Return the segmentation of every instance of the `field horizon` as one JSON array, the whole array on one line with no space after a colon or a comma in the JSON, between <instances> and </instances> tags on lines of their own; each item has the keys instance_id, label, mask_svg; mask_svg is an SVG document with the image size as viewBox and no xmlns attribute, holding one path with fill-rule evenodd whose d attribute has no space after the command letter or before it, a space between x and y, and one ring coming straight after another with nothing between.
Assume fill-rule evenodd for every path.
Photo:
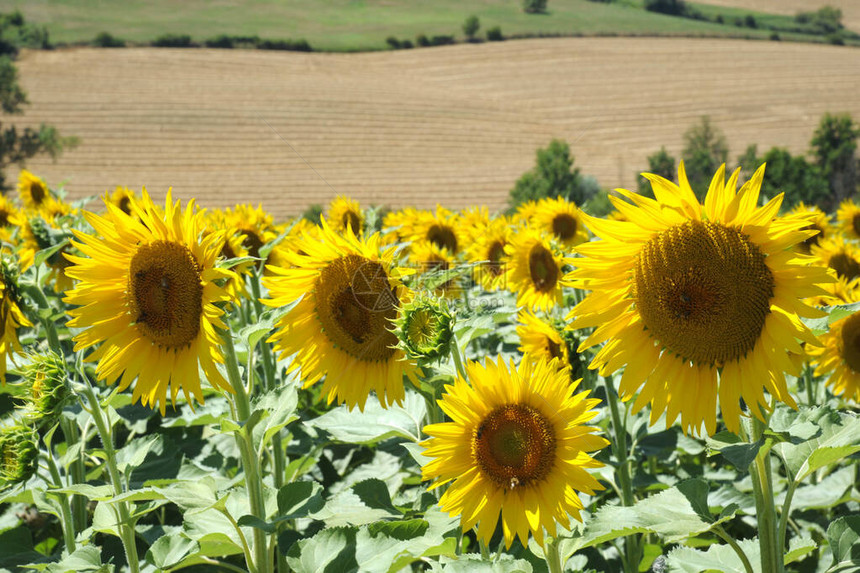
<instances>
[{"instance_id":1,"label":"field horizon","mask_svg":"<svg viewBox=\"0 0 860 573\"><path fill-rule=\"evenodd\" d=\"M177 197L196 197L205 207L260 202L278 216L300 213L309 203L324 203L340 193L370 204L462 207L478 203L501 209L515 180L533 165L535 150L557 137L568 141L582 174L595 176L602 186L636 188L635 172L646 168L646 157L663 146L678 156L683 132L706 111L728 137L731 163L753 142L763 151L776 144L803 154L823 112L848 112L860 118L859 51L834 46L707 39L575 38L536 40L364 54L308 54L249 51L133 48L122 50L78 48L53 51L24 51L18 63L22 85L32 102L23 116L7 118L18 126L52 123L65 135L79 135L82 144L55 162L40 157L27 166L54 185L66 180L71 199L95 195L121 184L162 197L170 185Z\"/></svg>"}]
</instances>

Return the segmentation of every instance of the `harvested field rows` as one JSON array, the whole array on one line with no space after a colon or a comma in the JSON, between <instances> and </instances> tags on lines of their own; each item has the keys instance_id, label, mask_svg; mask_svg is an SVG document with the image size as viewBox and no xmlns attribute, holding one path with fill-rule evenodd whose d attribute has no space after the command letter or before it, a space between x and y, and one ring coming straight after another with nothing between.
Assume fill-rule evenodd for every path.
<instances>
[{"instance_id":1,"label":"harvested field rows","mask_svg":"<svg viewBox=\"0 0 860 573\"><path fill-rule=\"evenodd\" d=\"M300 212L308 203L323 203L339 192L365 202L457 207L478 203L501 207L513 182L533 163L535 149L557 136L571 142L578 166L606 186L634 186L634 173L645 166L646 156L665 144L672 153L680 152L682 131L706 113L727 133L733 159L750 143L785 146L795 152L804 151L822 112L847 111L860 118L860 50L830 46L723 40L607 38L581 38L525 41L367 54L305 54L223 50L85 49L25 53L18 63L23 83L32 104L17 124L53 123L65 134L79 135L83 143L56 162L34 160L29 167L54 183L67 179L71 198L102 193L111 185L147 188L160 197L171 184L179 197L197 197L208 206L260 201L277 215Z\"/></svg>"}]
</instances>

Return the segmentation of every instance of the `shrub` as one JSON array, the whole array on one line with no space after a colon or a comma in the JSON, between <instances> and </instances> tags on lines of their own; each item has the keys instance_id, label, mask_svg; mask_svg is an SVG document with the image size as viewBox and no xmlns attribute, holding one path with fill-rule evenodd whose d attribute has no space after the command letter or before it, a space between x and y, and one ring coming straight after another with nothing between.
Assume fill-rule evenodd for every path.
<instances>
[{"instance_id":1,"label":"shrub","mask_svg":"<svg viewBox=\"0 0 860 573\"><path fill-rule=\"evenodd\" d=\"M500 26L495 26L490 28L486 31L487 41L503 41L504 37Z\"/></svg>"},{"instance_id":2,"label":"shrub","mask_svg":"<svg viewBox=\"0 0 860 573\"><path fill-rule=\"evenodd\" d=\"M96 36L92 42L93 46L105 48L119 48L125 46L125 42L121 39L117 38L106 32L101 32Z\"/></svg>"},{"instance_id":3,"label":"shrub","mask_svg":"<svg viewBox=\"0 0 860 573\"><path fill-rule=\"evenodd\" d=\"M213 48L230 49L234 48L233 37L223 34L216 37L205 40L204 44L206 47Z\"/></svg>"},{"instance_id":4,"label":"shrub","mask_svg":"<svg viewBox=\"0 0 860 573\"><path fill-rule=\"evenodd\" d=\"M844 45L844 40L843 36L839 33L832 33L827 36L826 39L829 44L836 45Z\"/></svg>"},{"instance_id":5,"label":"shrub","mask_svg":"<svg viewBox=\"0 0 860 573\"><path fill-rule=\"evenodd\" d=\"M776 32L775 31L770 34L769 39L773 41L780 41L781 39L780 35Z\"/></svg>"},{"instance_id":6,"label":"shrub","mask_svg":"<svg viewBox=\"0 0 860 573\"><path fill-rule=\"evenodd\" d=\"M427 47L431 45L429 40L427 36L423 34L421 34L416 37L416 44L420 47Z\"/></svg>"},{"instance_id":7,"label":"shrub","mask_svg":"<svg viewBox=\"0 0 860 573\"><path fill-rule=\"evenodd\" d=\"M164 34L156 39L150 44L155 47L163 47L184 48L191 47L194 45L189 35Z\"/></svg>"},{"instance_id":8,"label":"shrub","mask_svg":"<svg viewBox=\"0 0 860 573\"><path fill-rule=\"evenodd\" d=\"M476 35L480 28L480 22L479 18L475 15L470 15L464 22L462 26L463 31L465 35L469 41L474 41Z\"/></svg>"},{"instance_id":9,"label":"shrub","mask_svg":"<svg viewBox=\"0 0 860 573\"><path fill-rule=\"evenodd\" d=\"M270 50L277 50L292 51L309 52L313 51L310 45L305 39L293 40L285 39L287 40L261 40L257 45L257 49Z\"/></svg>"},{"instance_id":10,"label":"shrub","mask_svg":"<svg viewBox=\"0 0 860 573\"><path fill-rule=\"evenodd\" d=\"M430 40L431 45L434 46L452 45L456 43L456 41L453 35L434 35Z\"/></svg>"},{"instance_id":11,"label":"shrub","mask_svg":"<svg viewBox=\"0 0 860 573\"><path fill-rule=\"evenodd\" d=\"M401 44L400 40L393 36L388 36L390 37L386 38L386 42L391 49L399 49L401 48Z\"/></svg>"},{"instance_id":12,"label":"shrub","mask_svg":"<svg viewBox=\"0 0 860 573\"><path fill-rule=\"evenodd\" d=\"M561 140L552 140L547 148L538 150L536 156L536 166L521 177L510 192L509 203L512 211L521 203L532 200L537 200L548 197L563 197L579 205L583 204L589 192L594 192L594 187L599 188L596 183L586 182L580 175L579 169L574 167L574 161L568 144Z\"/></svg>"},{"instance_id":13,"label":"shrub","mask_svg":"<svg viewBox=\"0 0 860 573\"><path fill-rule=\"evenodd\" d=\"M753 28L757 28L757 22L755 18L752 14L747 14L744 18L744 24L746 27Z\"/></svg>"},{"instance_id":14,"label":"shrub","mask_svg":"<svg viewBox=\"0 0 860 573\"><path fill-rule=\"evenodd\" d=\"M547 8L547 0L523 0L523 12L531 14L545 13Z\"/></svg>"},{"instance_id":15,"label":"shrub","mask_svg":"<svg viewBox=\"0 0 860 573\"><path fill-rule=\"evenodd\" d=\"M833 33L843 29L841 10L830 6L825 6L814 12L800 12L796 14L795 21L802 24L809 24L817 28L820 33Z\"/></svg>"},{"instance_id":16,"label":"shrub","mask_svg":"<svg viewBox=\"0 0 860 573\"><path fill-rule=\"evenodd\" d=\"M678 16L682 16L686 13L687 9L686 3L682 0L645 0L645 9L649 11L670 15Z\"/></svg>"},{"instance_id":17,"label":"shrub","mask_svg":"<svg viewBox=\"0 0 860 573\"><path fill-rule=\"evenodd\" d=\"M647 157L648 167L647 172L660 176L673 182L676 178L676 160L663 146L662 149ZM653 190L649 181L640 175L638 178L638 191L640 195L654 198Z\"/></svg>"},{"instance_id":18,"label":"shrub","mask_svg":"<svg viewBox=\"0 0 860 573\"><path fill-rule=\"evenodd\" d=\"M717 23L720 24L724 24L724 19L722 15L723 14L717 14L717 15L714 20L716 24Z\"/></svg>"},{"instance_id":19,"label":"shrub","mask_svg":"<svg viewBox=\"0 0 860 573\"><path fill-rule=\"evenodd\" d=\"M413 44L410 40L406 39L401 41L400 45L401 49L411 49L413 48Z\"/></svg>"},{"instance_id":20,"label":"shrub","mask_svg":"<svg viewBox=\"0 0 860 573\"><path fill-rule=\"evenodd\" d=\"M708 116L703 116L698 124L693 125L685 132L683 137L685 144L682 154L689 182L699 198L703 199L713 175L721 164L726 163L728 155L728 148L726 140L721 130L712 125Z\"/></svg>"}]
</instances>

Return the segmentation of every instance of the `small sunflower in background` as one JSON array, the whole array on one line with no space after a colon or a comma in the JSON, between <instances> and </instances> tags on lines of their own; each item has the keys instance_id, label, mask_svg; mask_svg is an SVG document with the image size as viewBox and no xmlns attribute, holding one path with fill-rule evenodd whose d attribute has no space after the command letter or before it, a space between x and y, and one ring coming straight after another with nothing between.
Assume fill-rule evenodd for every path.
<instances>
[{"instance_id":1,"label":"small sunflower in background","mask_svg":"<svg viewBox=\"0 0 860 573\"><path fill-rule=\"evenodd\" d=\"M246 204L239 204L232 208L227 208L222 213L222 217L217 228L226 230L228 234L238 233L242 238L243 247L248 250L248 256L259 257L259 250L263 246L278 237L278 232L271 215L264 211L261 205L255 208Z\"/></svg>"},{"instance_id":2,"label":"small sunflower in background","mask_svg":"<svg viewBox=\"0 0 860 573\"><path fill-rule=\"evenodd\" d=\"M482 262L473 271L473 279L487 291L497 290L505 287L505 277L507 261L505 246L510 243L513 231L509 221L506 217L499 217L488 222L484 228L476 234L474 242L470 245L467 251L468 260L472 262Z\"/></svg>"},{"instance_id":3,"label":"small sunflower in background","mask_svg":"<svg viewBox=\"0 0 860 573\"><path fill-rule=\"evenodd\" d=\"M418 272L416 279L420 280L423 286L439 295L443 295L449 298L455 298L459 296L463 285L462 278L456 270L457 260L448 250L426 240L419 240L410 245L409 261Z\"/></svg>"},{"instance_id":4,"label":"small sunflower in background","mask_svg":"<svg viewBox=\"0 0 860 573\"><path fill-rule=\"evenodd\" d=\"M535 214L537 212L538 204L536 200L529 200L518 205L512 217L512 221L516 224L527 225Z\"/></svg>"},{"instance_id":5,"label":"small sunflower in background","mask_svg":"<svg viewBox=\"0 0 860 573\"><path fill-rule=\"evenodd\" d=\"M26 170L22 170L19 175L18 184L18 192L21 203L25 209L34 210L38 210L44 201L51 197L51 193L46 183L39 177Z\"/></svg>"},{"instance_id":6,"label":"small sunflower in background","mask_svg":"<svg viewBox=\"0 0 860 573\"><path fill-rule=\"evenodd\" d=\"M581 217L581 211L576 205L562 198L551 199L547 198L538 201L530 221L530 227L541 230L553 236L558 243L567 249L588 241L588 234Z\"/></svg>"},{"instance_id":7,"label":"small sunflower in background","mask_svg":"<svg viewBox=\"0 0 860 573\"><path fill-rule=\"evenodd\" d=\"M519 350L524 354L524 358L534 361L542 359L548 362L553 359L558 359L558 366L562 368L570 365L570 353L567 344L559 332L552 325L537 317L534 313L527 311L519 312L516 330L521 342Z\"/></svg>"},{"instance_id":8,"label":"small sunflower in background","mask_svg":"<svg viewBox=\"0 0 860 573\"><path fill-rule=\"evenodd\" d=\"M356 201L343 196L337 196L329 205L326 219L332 230L341 234L345 233L347 228L350 228L353 234L358 235L362 233L364 225L364 215L359 203Z\"/></svg>"},{"instance_id":9,"label":"small sunflower in background","mask_svg":"<svg viewBox=\"0 0 860 573\"><path fill-rule=\"evenodd\" d=\"M835 395L841 396L847 400L860 401L860 312L856 312L832 323L827 333L821 335L820 339L823 345L818 347L808 347L808 353L815 368L814 375L819 376L828 376L827 384Z\"/></svg>"},{"instance_id":10,"label":"small sunflower in background","mask_svg":"<svg viewBox=\"0 0 860 573\"><path fill-rule=\"evenodd\" d=\"M74 337L76 351L100 344L85 360L97 361L96 376L110 385L119 380L119 392L127 388L135 381L132 400L165 412L169 389L173 403L181 390L190 403L192 394L200 404L203 400L198 365L214 388L230 392L230 387L215 365L223 362L219 329L227 328L222 319L224 312L216 303L231 302L231 297L215 281L232 278L233 273L215 266L224 238L222 233L204 233L203 212L196 211L193 200L183 210L179 201L173 202L169 190L163 210L158 209L144 190L141 200L133 204L133 216L108 202L106 214L83 213L98 235L91 235L76 231L74 244L86 257L66 255L73 264L66 273L79 281L63 300L78 307L67 311L73 317L68 326L84 329Z\"/></svg>"},{"instance_id":11,"label":"small sunflower in background","mask_svg":"<svg viewBox=\"0 0 860 573\"><path fill-rule=\"evenodd\" d=\"M14 230L24 224L25 220L23 214L7 196L0 194L0 241L12 243L12 234Z\"/></svg>"},{"instance_id":12,"label":"small sunflower in background","mask_svg":"<svg viewBox=\"0 0 860 573\"><path fill-rule=\"evenodd\" d=\"M642 174L651 182L656 201L626 190L616 190L631 202L611 196L614 207L626 215L629 222L608 221L585 216L586 225L602 240L580 245L572 278L576 287L592 292L570 312L571 328L595 328L578 350L604 343L590 365L606 377L626 365L618 392L628 398L640 390L632 409L637 412L650 403L652 424L665 412L669 426L680 416L683 430L712 435L716 430L717 397L727 428L739 432L742 398L754 416L761 417L760 407L770 409L764 389L775 399L797 407L787 388L784 372L799 375L804 352L798 340L814 346L819 343L798 317L818 317L823 314L802 301L825 292L818 285L832 280L824 268L807 265L807 258L794 253L791 247L811 236L803 217L776 219L783 198L781 194L759 208L759 194L764 172L763 166L736 192L739 169L725 182L724 165L715 174L702 206L688 183L682 163L679 169L679 185L653 174Z\"/></svg>"},{"instance_id":13,"label":"small sunflower in background","mask_svg":"<svg viewBox=\"0 0 860 573\"><path fill-rule=\"evenodd\" d=\"M811 246L811 255L817 259L819 265L833 269L839 277L850 281L860 276L860 248L854 242L846 241L842 235L834 235Z\"/></svg>"},{"instance_id":14,"label":"small sunflower in background","mask_svg":"<svg viewBox=\"0 0 860 573\"><path fill-rule=\"evenodd\" d=\"M541 310L545 312L563 303L563 287L571 285L564 277L564 266L573 263L573 259L565 256L550 240L546 234L534 229L522 227L515 232L504 248L508 258L505 279L507 289L517 294L517 305L532 310Z\"/></svg>"},{"instance_id":15,"label":"small sunflower in background","mask_svg":"<svg viewBox=\"0 0 860 573\"><path fill-rule=\"evenodd\" d=\"M56 217L55 213L62 213L69 210L58 205L58 209L47 208L29 216L22 215L20 229L18 254L21 270L25 271L34 264L36 255L39 251L57 246L63 241L67 241L71 237L67 230L61 224L61 215ZM70 246L66 244L47 258L45 262L49 269L47 279L53 286L55 292L60 293L65 291L72 287L74 280L65 273L70 264L63 254L70 252ZM42 204L49 207L52 199Z\"/></svg>"},{"instance_id":16,"label":"small sunflower in background","mask_svg":"<svg viewBox=\"0 0 860 573\"><path fill-rule=\"evenodd\" d=\"M393 332L400 306L412 297L400 279L405 270L394 267L394 246L381 251L379 234L362 239L349 232L339 236L323 220L319 236L305 234L295 243L296 250L283 253L290 268L268 266L272 274L262 280L271 297L262 301L269 306L280 307L299 301L277 324L277 330L268 340L282 356L297 355L289 370L300 368L305 388L322 379L322 392L329 403L336 401L362 410L371 391L375 391L378 401L384 406L402 402L405 395L403 376L416 381L417 367L397 346L398 340Z\"/></svg>"},{"instance_id":17,"label":"small sunflower in background","mask_svg":"<svg viewBox=\"0 0 860 573\"><path fill-rule=\"evenodd\" d=\"M491 222L499 219L490 219L489 209L485 206L472 206L462 211L459 216L460 229L464 242L461 250L467 251L471 249L475 242L479 240Z\"/></svg>"},{"instance_id":18,"label":"small sunflower in background","mask_svg":"<svg viewBox=\"0 0 860 573\"><path fill-rule=\"evenodd\" d=\"M430 438L421 444L427 449L422 454L433 459L422 467L423 480L435 480L430 489L450 484L438 502L442 510L461 519L462 530L467 531L477 525L477 537L488 544L501 518L506 547L510 548L515 536L527 547L530 533L542 547L545 534L556 535L557 525L570 529L569 515L580 521L583 507L578 492L590 495L604 487L586 470L604 465L588 455L608 445L608 440L594 434L599 430L586 424L596 416L595 407L600 400L588 398L588 392L574 393L578 383L571 383L567 368L558 369L556 362L521 362L518 368L499 357L498 363L488 359L484 365L470 361L465 369L471 385L458 376L453 385L446 385L439 406L453 421L425 426L423 430Z\"/></svg>"},{"instance_id":19,"label":"small sunflower in background","mask_svg":"<svg viewBox=\"0 0 860 573\"><path fill-rule=\"evenodd\" d=\"M128 215L131 215L133 211L131 206L139 199L135 192L123 186L117 186L113 192L106 192L103 199L105 203L110 203L118 207L123 212Z\"/></svg>"},{"instance_id":20,"label":"small sunflower in background","mask_svg":"<svg viewBox=\"0 0 860 573\"><path fill-rule=\"evenodd\" d=\"M245 277L250 275L253 271L255 264L252 260L247 260L230 267L234 274L224 285L230 296L236 299L247 298L248 294ZM235 231L233 234L225 236L221 250L220 255L223 259L228 260L238 258L246 257L250 254L243 244L244 236ZM219 232L217 225L211 224L208 227L208 232Z\"/></svg>"},{"instance_id":21,"label":"small sunflower in background","mask_svg":"<svg viewBox=\"0 0 860 573\"><path fill-rule=\"evenodd\" d=\"M412 225L417 218L418 212L416 209L408 207L395 211L391 211L385 214L383 218L383 229L382 240L384 244L402 243L408 241L407 237L412 234Z\"/></svg>"},{"instance_id":22,"label":"small sunflower in background","mask_svg":"<svg viewBox=\"0 0 860 573\"><path fill-rule=\"evenodd\" d=\"M800 201L791 211L789 215L806 215L809 219L809 223L803 230L814 230L819 232L816 235L812 236L797 244L795 248L799 252L803 254L810 254L812 246L817 245L824 239L828 238L832 233L832 229L830 224L828 215L815 205L809 206Z\"/></svg>"},{"instance_id":23,"label":"small sunflower in background","mask_svg":"<svg viewBox=\"0 0 860 573\"><path fill-rule=\"evenodd\" d=\"M835 272L831 271L834 278L834 282L821 285L826 292L825 294L807 299L807 303L813 306L823 307L854 303L860 301L860 278L856 278L851 280L835 276Z\"/></svg>"},{"instance_id":24,"label":"small sunflower in background","mask_svg":"<svg viewBox=\"0 0 860 573\"><path fill-rule=\"evenodd\" d=\"M850 199L842 202L839 207L836 214L837 225L840 232L846 237L856 240L860 239L860 206Z\"/></svg>"},{"instance_id":25,"label":"small sunflower in background","mask_svg":"<svg viewBox=\"0 0 860 573\"><path fill-rule=\"evenodd\" d=\"M4 259L0 264L0 323L2 327L0 331L0 367L0 381L5 385L6 378L7 358L12 359L15 353L22 354L23 350L18 338L18 330L23 327L29 327L33 326L23 313L21 309L21 303L13 273Z\"/></svg>"},{"instance_id":26,"label":"small sunflower in background","mask_svg":"<svg viewBox=\"0 0 860 573\"><path fill-rule=\"evenodd\" d=\"M426 211L414 211L414 219L402 227L399 233L406 240L412 242L428 241L440 249L445 249L452 255L456 255L464 248L466 241L461 231L459 217L451 211L438 205L435 212Z\"/></svg>"}]
</instances>

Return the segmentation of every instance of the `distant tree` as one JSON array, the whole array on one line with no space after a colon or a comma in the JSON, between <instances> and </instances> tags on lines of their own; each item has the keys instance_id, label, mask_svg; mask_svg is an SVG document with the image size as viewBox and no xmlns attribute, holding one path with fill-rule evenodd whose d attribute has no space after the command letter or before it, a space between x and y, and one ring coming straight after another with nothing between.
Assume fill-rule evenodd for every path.
<instances>
[{"instance_id":1,"label":"distant tree","mask_svg":"<svg viewBox=\"0 0 860 573\"><path fill-rule=\"evenodd\" d=\"M539 149L536 155L536 166L521 177L510 192L509 203L511 209L515 209L518 205L527 201L540 199L562 197L575 203L581 205L587 197L583 179L580 175L579 169L574 167L574 161L568 144L561 140L552 140L547 148Z\"/></svg>"},{"instance_id":2,"label":"distant tree","mask_svg":"<svg viewBox=\"0 0 860 573\"><path fill-rule=\"evenodd\" d=\"M661 149L647 158L648 162L648 172L665 178L671 181L675 181L676 177L676 160L663 146ZM638 177L638 190L639 194L652 198L654 197L653 190L648 180L640 175Z\"/></svg>"},{"instance_id":3,"label":"distant tree","mask_svg":"<svg viewBox=\"0 0 860 573\"><path fill-rule=\"evenodd\" d=\"M307 220L317 225L321 225L321 217L323 213L323 209L322 205L318 204L310 204L307 209L303 212L302 217Z\"/></svg>"},{"instance_id":4,"label":"distant tree","mask_svg":"<svg viewBox=\"0 0 860 573\"><path fill-rule=\"evenodd\" d=\"M476 35L480 28L480 22L479 18L475 15L470 15L465 21L462 26L463 31L465 35L469 41L474 41Z\"/></svg>"},{"instance_id":5,"label":"distant tree","mask_svg":"<svg viewBox=\"0 0 860 573\"><path fill-rule=\"evenodd\" d=\"M819 30L818 31L825 34L838 32L844 28L842 21L843 14L840 9L829 6L825 6L814 12L798 12L795 17L796 22L803 24L810 24Z\"/></svg>"},{"instance_id":6,"label":"distant tree","mask_svg":"<svg viewBox=\"0 0 860 573\"><path fill-rule=\"evenodd\" d=\"M504 37L500 26L495 26L486 30L487 41L503 41Z\"/></svg>"},{"instance_id":7,"label":"distant tree","mask_svg":"<svg viewBox=\"0 0 860 573\"><path fill-rule=\"evenodd\" d=\"M811 142L813 156L824 177L828 181L831 197L831 208L836 206L844 199L854 194L857 190L858 179L857 175L858 163L856 155L857 140L860 135L860 129L849 114L832 115L827 113L822 118L818 127L814 133Z\"/></svg>"},{"instance_id":8,"label":"distant tree","mask_svg":"<svg viewBox=\"0 0 860 573\"><path fill-rule=\"evenodd\" d=\"M94 39L92 43L95 47L112 48L125 47L125 43L122 39L117 38L106 32L100 32Z\"/></svg>"},{"instance_id":9,"label":"distant tree","mask_svg":"<svg viewBox=\"0 0 860 573\"><path fill-rule=\"evenodd\" d=\"M750 178L763 161L758 155L756 144L751 144L746 149L744 153L738 157L737 162L741 169L741 177L746 180Z\"/></svg>"},{"instance_id":10,"label":"distant tree","mask_svg":"<svg viewBox=\"0 0 860 573\"><path fill-rule=\"evenodd\" d=\"M523 0L523 11L530 14L545 13L547 9L548 0Z\"/></svg>"},{"instance_id":11,"label":"distant tree","mask_svg":"<svg viewBox=\"0 0 860 573\"><path fill-rule=\"evenodd\" d=\"M687 6L684 0L645 0L645 9L649 11L670 15L679 16L683 16L687 10Z\"/></svg>"},{"instance_id":12,"label":"distant tree","mask_svg":"<svg viewBox=\"0 0 860 573\"><path fill-rule=\"evenodd\" d=\"M712 178L718 167L727 161L728 153L728 146L722 131L718 128L713 126L708 116L702 116L699 123L692 126L683 135L685 146L682 152L686 173L691 186L699 198L703 199Z\"/></svg>"}]
</instances>

